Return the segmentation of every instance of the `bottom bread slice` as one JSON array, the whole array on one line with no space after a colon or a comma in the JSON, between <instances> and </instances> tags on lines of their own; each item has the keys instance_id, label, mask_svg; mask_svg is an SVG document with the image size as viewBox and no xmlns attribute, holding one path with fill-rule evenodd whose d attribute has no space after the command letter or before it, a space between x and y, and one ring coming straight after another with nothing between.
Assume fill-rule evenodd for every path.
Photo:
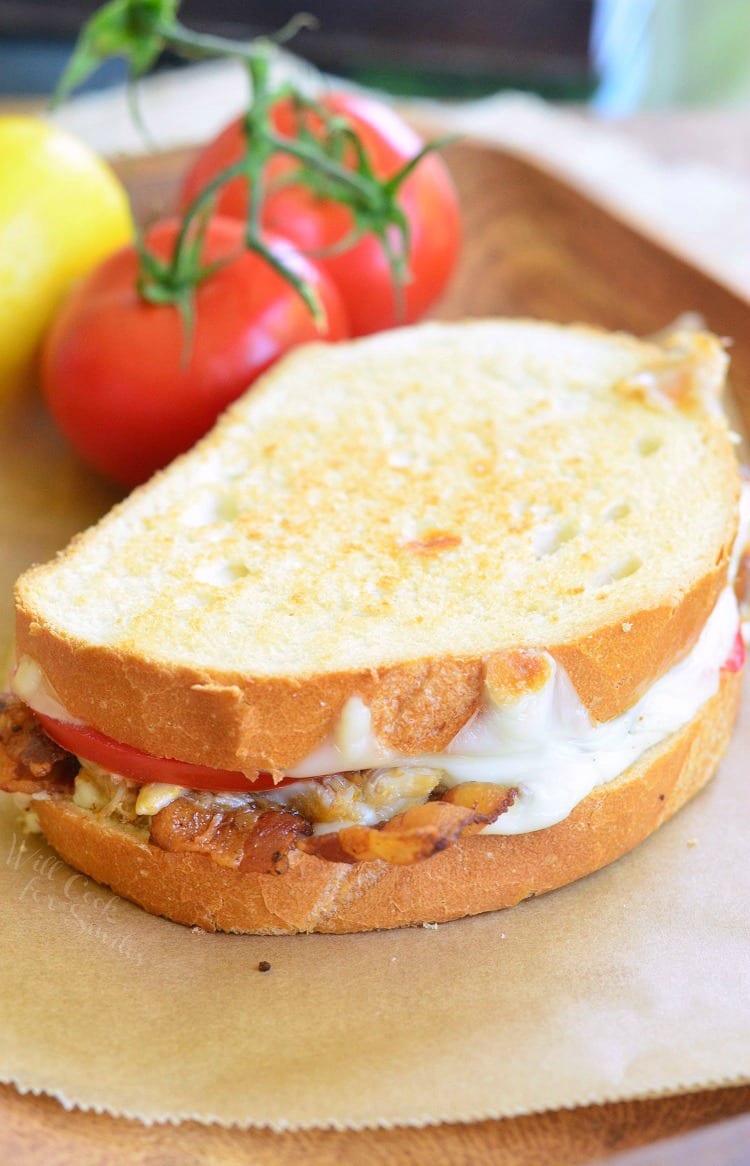
<instances>
[{"instance_id":1,"label":"bottom bread slice","mask_svg":"<svg viewBox=\"0 0 750 1166\"><path fill-rule=\"evenodd\" d=\"M138 831L79 808L68 799L35 801L40 826L52 847L75 868L155 914L211 931L264 934L311 932L345 933L446 921L503 908L570 883L616 860L650 835L711 779L727 746L738 707L742 675L723 672L719 690L686 726L652 749L616 780L596 788L565 820L549 828L521 835L475 835L466 837L439 854L410 866L393 866L380 861L349 865L328 862L294 850L284 875L245 873L218 866L205 855L168 853L148 843Z\"/></svg>"}]
</instances>

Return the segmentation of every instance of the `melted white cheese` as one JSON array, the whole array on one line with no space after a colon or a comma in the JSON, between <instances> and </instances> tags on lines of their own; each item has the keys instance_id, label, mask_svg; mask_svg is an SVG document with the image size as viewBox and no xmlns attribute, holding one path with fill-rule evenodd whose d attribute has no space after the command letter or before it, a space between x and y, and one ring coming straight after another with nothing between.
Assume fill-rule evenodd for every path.
<instances>
[{"instance_id":1,"label":"melted white cheese","mask_svg":"<svg viewBox=\"0 0 750 1166\"><path fill-rule=\"evenodd\" d=\"M11 683L11 690L35 712L69 724L82 725L83 722L75 718L66 710L39 664L31 656L24 654L18 662Z\"/></svg>"},{"instance_id":2,"label":"melted white cheese","mask_svg":"<svg viewBox=\"0 0 750 1166\"><path fill-rule=\"evenodd\" d=\"M621 716L607 722L594 722L562 667L549 656L550 678L539 690L525 694L512 703L496 704L487 692L481 709L460 731L443 753L407 756L385 747L372 733L369 710L356 695L347 702L332 735L306 759L288 772L288 776L304 778L369 769L420 766L440 771L440 784L450 786L474 780L519 787L520 795L512 808L486 829L486 833L513 834L539 830L563 820L596 786L609 782L629 768L643 753L685 725L718 689L721 668L732 651L740 617L733 590L727 586L691 652L650 687L639 702ZM71 722L36 663L24 656L15 675L14 690L33 710ZM155 813L168 789L170 801L179 793L178 787L144 786L138 813ZM304 784L299 781L264 796L287 803ZM336 830L348 822L321 823L317 829ZM372 814L373 822L397 812L391 806L388 814Z\"/></svg>"},{"instance_id":3,"label":"melted white cheese","mask_svg":"<svg viewBox=\"0 0 750 1166\"><path fill-rule=\"evenodd\" d=\"M737 632L739 616L734 592L727 586L690 654L652 685L638 703L621 716L607 722L594 722L562 667L550 657L550 680L538 691L524 695L512 704L497 705L486 694L482 708L453 740L444 753L407 757L384 747L362 723L368 712L358 696L349 701L333 736L290 772L289 776L306 777L378 766L411 765L428 766L441 771L441 784L451 786L472 780L519 787L520 795L513 807L485 830L489 833L515 834L538 830L559 822L597 786L617 778L645 752L690 721L706 701L718 691L721 668L730 655ZM342 725L357 726L350 745ZM295 785L284 787L284 800L294 795ZM326 829L338 828L341 824L326 824Z\"/></svg>"}]
</instances>

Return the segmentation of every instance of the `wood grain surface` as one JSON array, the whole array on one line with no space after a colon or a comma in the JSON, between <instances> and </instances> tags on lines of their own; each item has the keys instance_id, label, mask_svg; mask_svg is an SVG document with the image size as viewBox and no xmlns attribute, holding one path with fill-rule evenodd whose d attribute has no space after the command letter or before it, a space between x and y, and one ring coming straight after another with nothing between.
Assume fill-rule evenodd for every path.
<instances>
[{"instance_id":1,"label":"wood grain surface","mask_svg":"<svg viewBox=\"0 0 750 1166\"><path fill-rule=\"evenodd\" d=\"M51 1098L20 1096L8 1086L0 1086L0 1160L8 1166L207 1166L230 1166L245 1162L258 1166L333 1166L363 1166L478 1166L493 1162L506 1166L581 1166L660 1138L666 1138L750 1109L750 1086L653 1101L622 1103L465 1125L444 1125L417 1130L405 1129L352 1132L315 1131L281 1134L260 1130L242 1131L190 1123L144 1127L138 1123L79 1111L67 1112ZM663 1166L694 1166L689 1158L645 1160ZM737 1166L742 1159L706 1158L704 1166ZM749 1119L745 1119L745 1142L736 1142L734 1149L746 1144ZM637 1156L627 1166L639 1166Z\"/></svg>"},{"instance_id":2,"label":"wood grain surface","mask_svg":"<svg viewBox=\"0 0 750 1166\"><path fill-rule=\"evenodd\" d=\"M734 338L732 384L745 425L750 429L750 306L553 178L518 158L490 149L463 145L450 148L449 157L464 207L466 238L461 269L437 314L446 317L492 314L526 315L587 322L644 333L660 329L685 310L700 311L712 329ZM750 1111L750 1086L703 1092L666 1099L613 1104L511 1119L411 1130L350 1132L308 1131L291 1134L230 1130L193 1124L148 1127L108 1116L66 1111L49 1097L21 1096L10 1087L0 1085L0 1162L18 1166L43 1162L49 1166L91 1166L95 1164L223 1164L247 1162L280 1166L350 1162L371 1166L433 1162L436 1166L494 1161L513 1166L571 1166L603 1160L614 1162L612 1155ZM705 1162L713 1166L744 1162L750 1139L750 1117L691 1136L680 1145L641 1150L627 1158L629 1166ZM182 153L122 162L120 167L142 222L170 209L176 179L187 157ZM106 491L91 504L101 505Z\"/></svg>"}]
</instances>

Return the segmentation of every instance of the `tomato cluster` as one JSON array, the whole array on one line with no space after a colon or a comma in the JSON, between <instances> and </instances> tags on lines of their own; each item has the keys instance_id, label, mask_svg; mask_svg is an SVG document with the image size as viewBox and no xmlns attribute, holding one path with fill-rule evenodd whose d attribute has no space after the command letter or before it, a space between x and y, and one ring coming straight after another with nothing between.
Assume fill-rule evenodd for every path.
<instances>
[{"instance_id":1,"label":"tomato cluster","mask_svg":"<svg viewBox=\"0 0 750 1166\"><path fill-rule=\"evenodd\" d=\"M425 155L400 189L398 200L407 221L409 233L408 276L403 313L399 311L398 294L384 249L374 234L367 234L352 246L339 249L355 227L352 214L347 205L318 195L305 185L287 181L295 163L280 155L272 159L267 170L268 190L263 207L264 226L294 242L305 253L319 256L318 262L344 298L352 335L363 335L419 319L442 291L455 265L460 241L460 220L454 188L444 163L436 154ZM355 130L378 179L390 179L423 148L418 135L390 108L365 96L333 92L323 97L320 104L329 115L339 117ZM203 150L188 174L182 190L182 207L186 207L214 176L240 158L243 150L243 123L237 119ZM237 178L219 192L216 209L220 213L243 219L247 212L248 191L246 180ZM293 136L301 125L290 100L276 104L273 117L276 129L285 137ZM302 124L315 129L315 120L308 117Z\"/></svg>"},{"instance_id":2,"label":"tomato cluster","mask_svg":"<svg viewBox=\"0 0 750 1166\"><path fill-rule=\"evenodd\" d=\"M325 191L295 180L293 161L283 153L269 159L264 177L267 192L262 203L262 226L273 257L311 288L323 311L318 319L295 289L266 258L243 246L248 193L246 180L238 178L221 187L200 245L203 268L212 272L198 284L193 301L193 326L187 330L176 304L150 302L139 293L139 255L133 246L116 253L83 282L66 304L45 341L42 362L42 386L48 405L64 433L92 466L126 486L135 486L191 445L211 426L219 413L291 346L314 339L335 341L418 319L442 291L456 262L461 232L456 196L444 163L434 154L423 156L398 188L397 201L406 226L406 280L401 304L384 246L372 232L354 239L352 211ZM328 113L352 127L366 151L369 164L378 179L389 180L421 152L420 138L392 111L381 103L358 96L330 93L320 103ZM183 185L180 201L185 208L215 177L242 156L244 127L235 121L199 154ZM279 101L271 112L276 132L288 138L317 131L314 119L302 124L288 101ZM178 236L179 223L159 223L145 238L146 247L157 259L168 260ZM354 158L342 161L353 170ZM394 250L404 240L391 239Z\"/></svg>"}]
</instances>

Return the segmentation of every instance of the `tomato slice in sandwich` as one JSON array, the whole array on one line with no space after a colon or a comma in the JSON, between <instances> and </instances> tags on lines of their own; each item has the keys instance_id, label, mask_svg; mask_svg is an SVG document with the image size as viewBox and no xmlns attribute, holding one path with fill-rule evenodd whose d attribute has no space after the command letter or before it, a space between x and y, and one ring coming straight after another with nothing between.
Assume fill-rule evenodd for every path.
<instances>
[{"instance_id":1,"label":"tomato slice in sandwich","mask_svg":"<svg viewBox=\"0 0 750 1166\"><path fill-rule=\"evenodd\" d=\"M96 764L109 772L146 784L153 783L172 784L194 789L248 792L275 788L280 784L289 784L293 779L286 779L276 784L269 773L259 773L256 779L251 781L241 772L223 770L173 759L154 757L133 747L114 741L92 728L65 723L36 712L36 717L49 737L67 751Z\"/></svg>"}]
</instances>

